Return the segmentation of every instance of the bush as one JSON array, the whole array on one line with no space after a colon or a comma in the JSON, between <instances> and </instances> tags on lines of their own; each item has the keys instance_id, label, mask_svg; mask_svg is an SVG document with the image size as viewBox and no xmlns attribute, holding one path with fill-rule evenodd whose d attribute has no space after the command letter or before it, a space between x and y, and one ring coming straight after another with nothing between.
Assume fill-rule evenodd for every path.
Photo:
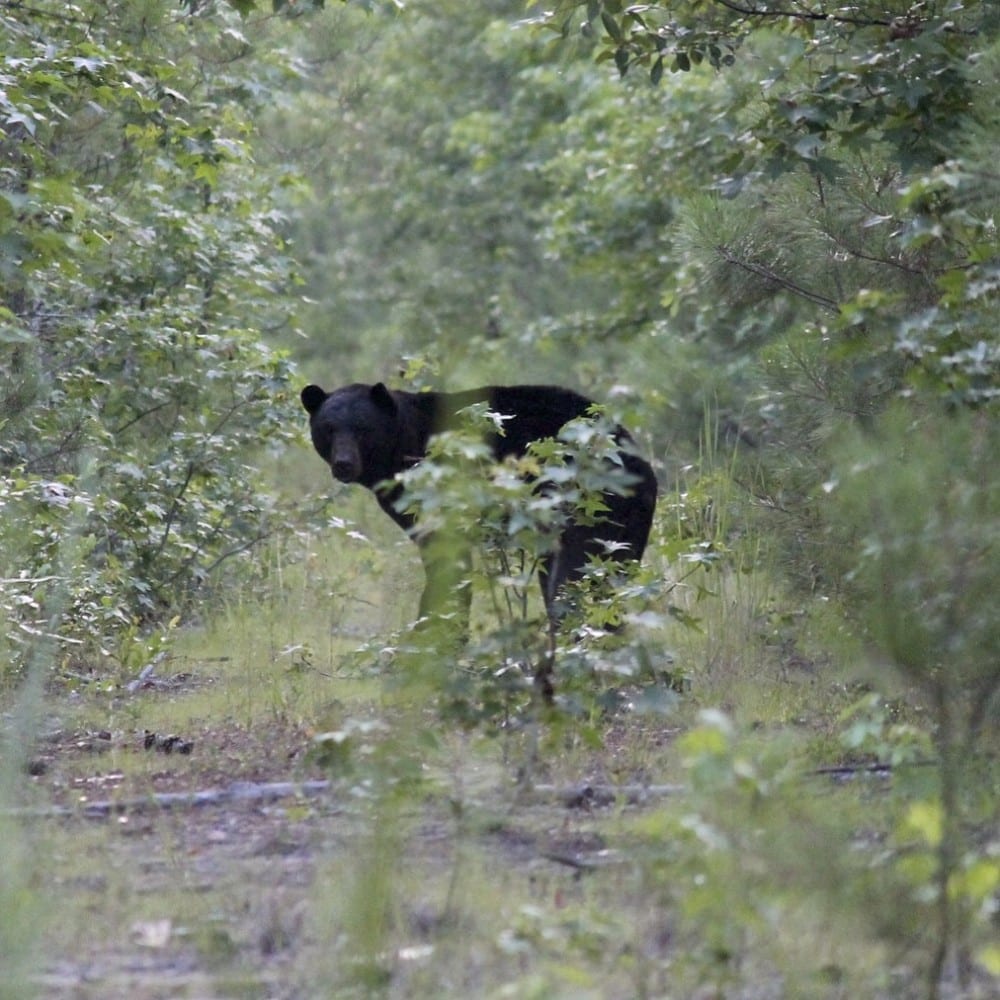
<instances>
[{"instance_id":1,"label":"bush","mask_svg":"<svg viewBox=\"0 0 1000 1000\"><path fill-rule=\"evenodd\" d=\"M134 22L128 7L100 17L46 3L5 14L13 30L0 107L0 367L7 374L0 392L0 556L6 569L0 599L14 648L10 668L18 674L32 636L57 633L62 647L128 657L120 648L150 624L173 616L223 566L269 532L271 503L262 493L250 462L261 447L289 439L285 392L290 363L262 345L262 329L288 323L287 289L294 283L274 208L275 175L258 172L251 158L233 53L217 59L238 32L218 32L214 18L178 20L169 7L151 8ZM62 623L54 619L56 605L66 610Z\"/></svg>"}]
</instances>

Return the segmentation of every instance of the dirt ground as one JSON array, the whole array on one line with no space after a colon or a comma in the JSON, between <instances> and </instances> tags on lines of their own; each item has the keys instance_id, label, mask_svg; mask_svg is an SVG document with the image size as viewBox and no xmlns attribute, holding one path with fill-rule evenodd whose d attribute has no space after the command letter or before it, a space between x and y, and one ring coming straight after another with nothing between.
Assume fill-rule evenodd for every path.
<instances>
[{"instance_id":1,"label":"dirt ground","mask_svg":"<svg viewBox=\"0 0 1000 1000\"><path fill-rule=\"evenodd\" d=\"M176 732L139 729L94 730L52 722L29 765L35 801L23 819L32 841L47 855L38 876L43 894L43 953L35 956L33 980L43 998L308 997L324 995L316 983L330 981L327 935L344 921L337 888L371 843L371 805L355 782L341 780L308 753L312 735L305 726L274 720L249 727L231 722L190 725ZM576 894L586 873L618 863L600 827L600 798L585 781L576 789L546 787L511 810L517 791L502 774L488 777L490 802L482 803L474 790L462 805L441 794L412 797L393 816L402 831L390 847L402 872L418 886L400 895L392 918L394 946L377 956L378 973L396 996L411 995L407 981L437 946L453 907L446 897L459 850L479 857L474 881L516 878L516 891L557 907ZM144 697L178 697L192 681L175 676ZM352 995L367 981L365 973L335 995Z\"/></svg>"}]
</instances>

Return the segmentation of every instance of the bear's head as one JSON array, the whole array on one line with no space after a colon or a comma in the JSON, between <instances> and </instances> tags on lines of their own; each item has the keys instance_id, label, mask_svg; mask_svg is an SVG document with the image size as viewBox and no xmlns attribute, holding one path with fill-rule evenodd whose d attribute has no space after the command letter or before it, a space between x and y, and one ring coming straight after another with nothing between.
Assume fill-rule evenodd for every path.
<instances>
[{"instance_id":1,"label":"bear's head","mask_svg":"<svg viewBox=\"0 0 1000 1000\"><path fill-rule=\"evenodd\" d=\"M370 488L399 471L395 466L398 447L398 408L392 393L381 383L374 385L353 384L328 393L317 385L306 386L301 393L302 404L310 416L310 427L313 444L319 455L329 464L334 478L344 483L357 482Z\"/></svg>"}]
</instances>

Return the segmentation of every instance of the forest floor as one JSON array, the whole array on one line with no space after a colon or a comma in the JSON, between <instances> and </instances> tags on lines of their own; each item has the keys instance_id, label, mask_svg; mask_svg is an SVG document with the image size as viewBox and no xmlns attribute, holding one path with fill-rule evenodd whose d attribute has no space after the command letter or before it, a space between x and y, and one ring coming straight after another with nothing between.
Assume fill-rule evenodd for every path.
<instances>
[{"instance_id":1,"label":"forest floor","mask_svg":"<svg viewBox=\"0 0 1000 1000\"><path fill-rule=\"evenodd\" d=\"M623 813L638 815L669 788L634 793L651 776L610 767L613 747L592 758L605 763L557 784L518 785L496 756L458 738L437 760L444 768L418 791L383 799L362 780L339 777L310 751L314 729L277 711L246 723L203 717L205 691L232 683L232 677L191 672L151 677L139 690L109 693L102 685L64 701L64 718L53 717L30 765L34 804L19 819L30 840L40 904L31 983L47 998L306 997L363 995L384 990L395 996L489 993L538 975L531 954L555 956L582 908L593 915L587 882L612 870L616 885L626 871L615 843ZM633 995L628 979L612 969L588 972L596 996ZM352 925L374 921L366 955L346 943ZM369 889L391 912L383 923L369 912ZM651 932L648 948L666 947L667 931ZM157 730L127 724L150 716L159 720ZM562 927L559 914L575 915Z\"/></svg>"}]
</instances>

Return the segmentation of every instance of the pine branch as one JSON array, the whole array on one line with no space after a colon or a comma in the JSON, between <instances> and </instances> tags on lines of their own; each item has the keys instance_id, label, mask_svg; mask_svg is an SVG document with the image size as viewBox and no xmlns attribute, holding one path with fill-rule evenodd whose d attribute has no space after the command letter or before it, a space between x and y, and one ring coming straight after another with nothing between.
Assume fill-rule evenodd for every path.
<instances>
[{"instance_id":1,"label":"pine branch","mask_svg":"<svg viewBox=\"0 0 1000 1000\"><path fill-rule=\"evenodd\" d=\"M837 301L801 286L766 267L740 258L722 243L715 247L722 258L728 263L748 272L758 276L783 289L808 300L833 312L839 312L839 305Z\"/></svg>"}]
</instances>

